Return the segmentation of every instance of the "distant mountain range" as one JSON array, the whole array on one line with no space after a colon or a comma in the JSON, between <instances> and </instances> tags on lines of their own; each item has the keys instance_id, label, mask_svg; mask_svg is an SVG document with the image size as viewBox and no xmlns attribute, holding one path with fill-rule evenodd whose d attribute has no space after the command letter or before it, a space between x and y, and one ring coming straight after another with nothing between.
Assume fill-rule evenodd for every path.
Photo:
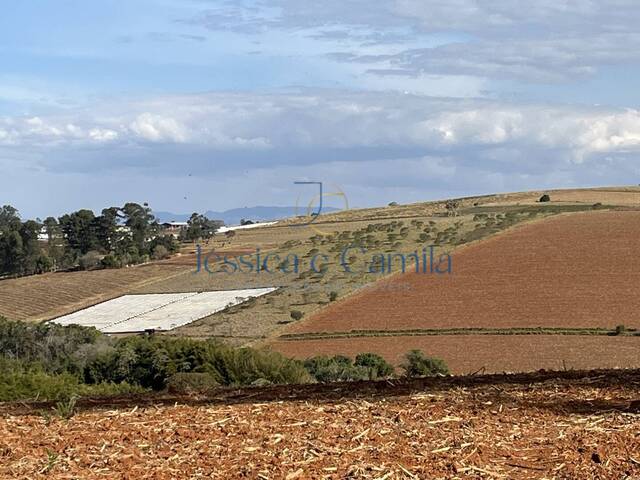
<instances>
[{"instance_id":1,"label":"distant mountain range","mask_svg":"<svg viewBox=\"0 0 640 480\"><path fill-rule=\"evenodd\" d=\"M272 221L306 214L306 207L299 207L258 206L254 207L248 207L231 209L222 212L208 211L203 214L208 218L215 220L220 220L224 221L225 225L239 225L242 219L258 222ZM182 222L186 221L190 218L191 214L179 214L168 212L158 211L153 213L160 222L169 222L173 221ZM323 207L323 213L337 211L338 209L330 207Z\"/></svg>"}]
</instances>

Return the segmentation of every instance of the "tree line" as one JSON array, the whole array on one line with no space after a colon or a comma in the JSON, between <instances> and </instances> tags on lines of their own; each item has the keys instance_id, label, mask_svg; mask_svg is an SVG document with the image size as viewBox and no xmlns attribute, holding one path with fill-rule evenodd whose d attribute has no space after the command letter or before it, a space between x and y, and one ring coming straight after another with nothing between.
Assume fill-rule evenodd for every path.
<instances>
[{"instance_id":1,"label":"tree line","mask_svg":"<svg viewBox=\"0 0 640 480\"><path fill-rule=\"evenodd\" d=\"M115 268L147 262L151 259L163 259L179 250L179 240L194 240L211 238L222 223L210 220L200 214L193 214L177 240L173 235L164 234L160 225L147 204L127 203L123 206L106 208L97 216L92 210L84 209L58 217L48 217L43 222L39 219L22 221L17 209L7 204L0 208L0 277L29 275L52 271L76 269Z\"/></svg>"},{"instance_id":2,"label":"tree line","mask_svg":"<svg viewBox=\"0 0 640 480\"><path fill-rule=\"evenodd\" d=\"M96 396L137 392L148 390L168 390L174 393L204 393L220 386L320 383L385 379L398 376L393 366L376 353L361 353L353 359L339 355L333 357L317 356L303 361L290 359L268 349L239 348L224 344L214 339L200 340L159 335L134 336L115 338L102 334L95 329L76 325L62 326L50 322L37 324L6 320L0 316L0 401L25 400L56 400L78 395ZM414 350L407 353L402 376L410 378L448 374L447 366L442 360L427 356L421 351Z\"/></svg>"}]
</instances>

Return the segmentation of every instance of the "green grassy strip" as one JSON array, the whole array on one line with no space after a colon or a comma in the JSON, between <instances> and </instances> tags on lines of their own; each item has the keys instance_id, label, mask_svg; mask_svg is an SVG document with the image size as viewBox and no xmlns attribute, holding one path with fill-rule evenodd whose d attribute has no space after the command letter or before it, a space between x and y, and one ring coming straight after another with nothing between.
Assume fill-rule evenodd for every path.
<instances>
[{"instance_id":1,"label":"green grassy strip","mask_svg":"<svg viewBox=\"0 0 640 480\"><path fill-rule=\"evenodd\" d=\"M537 327L525 327L504 329L496 328L464 328L430 329L388 330L353 330L345 332L315 332L295 334L285 334L279 337L278 340L292 341L318 339L327 339L365 337L424 336L451 335L580 335L609 336L640 335L636 329L626 329L622 332L617 332L616 329L594 328Z\"/></svg>"}]
</instances>

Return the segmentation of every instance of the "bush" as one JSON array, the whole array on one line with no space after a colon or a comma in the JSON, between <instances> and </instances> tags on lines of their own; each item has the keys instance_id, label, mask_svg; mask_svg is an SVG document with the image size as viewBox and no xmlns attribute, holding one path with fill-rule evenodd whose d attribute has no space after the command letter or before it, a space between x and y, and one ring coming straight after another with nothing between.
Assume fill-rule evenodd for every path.
<instances>
[{"instance_id":1,"label":"bush","mask_svg":"<svg viewBox=\"0 0 640 480\"><path fill-rule=\"evenodd\" d=\"M372 380L389 377L393 374L394 368L378 355L371 353L363 353L356 356L355 363L349 357L338 355L333 357L323 356L316 356L305 360L304 366L312 377L317 381L323 383L364 380Z\"/></svg>"},{"instance_id":2,"label":"bush","mask_svg":"<svg viewBox=\"0 0 640 480\"><path fill-rule=\"evenodd\" d=\"M615 329L615 335L624 335L627 330L625 325L621 324L622 325L617 325Z\"/></svg>"},{"instance_id":3,"label":"bush","mask_svg":"<svg viewBox=\"0 0 640 480\"><path fill-rule=\"evenodd\" d=\"M551 200L549 195L547 194L545 194L540 197L539 202L549 202Z\"/></svg>"},{"instance_id":4,"label":"bush","mask_svg":"<svg viewBox=\"0 0 640 480\"><path fill-rule=\"evenodd\" d=\"M97 348L111 341L95 329L75 325L63 326L51 323L32 324L16 321L10 321L0 317L0 355L6 357L19 360L26 364L39 363L45 368L46 373L56 374L67 372L75 374L81 373L85 355L89 347Z\"/></svg>"},{"instance_id":5,"label":"bush","mask_svg":"<svg viewBox=\"0 0 640 480\"><path fill-rule=\"evenodd\" d=\"M169 257L169 252L167 248L165 246L161 245L157 245L153 250L153 251L152 255L154 260L161 260L166 258Z\"/></svg>"},{"instance_id":6,"label":"bush","mask_svg":"<svg viewBox=\"0 0 640 480\"><path fill-rule=\"evenodd\" d=\"M291 318L296 321L303 319L304 313L298 310L292 310L290 313Z\"/></svg>"},{"instance_id":7,"label":"bush","mask_svg":"<svg viewBox=\"0 0 640 480\"><path fill-rule=\"evenodd\" d=\"M275 352L245 348L235 348L213 341L201 341L181 338L140 336L115 339L103 335L95 329L76 326L63 327L52 323L36 325L10 321L0 318L0 401L37 398L55 400L75 395L107 395L141 391L149 388L161 390L167 387L169 379L179 373L204 374L211 378L208 384L234 385L304 383L313 381L301 362L287 358Z\"/></svg>"},{"instance_id":8,"label":"bush","mask_svg":"<svg viewBox=\"0 0 640 480\"><path fill-rule=\"evenodd\" d=\"M426 357L422 351L418 350L412 350L406 354L406 363L401 366L405 371L405 377L418 377L442 375L446 375L449 373L448 368L442 359L430 357Z\"/></svg>"},{"instance_id":9,"label":"bush","mask_svg":"<svg viewBox=\"0 0 640 480\"><path fill-rule=\"evenodd\" d=\"M56 375L47 374L41 366L35 364L31 365L24 365L20 362L4 359L0 361L0 401L31 400L60 400L68 397L80 389L80 383L77 377L67 373Z\"/></svg>"},{"instance_id":10,"label":"bush","mask_svg":"<svg viewBox=\"0 0 640 480\"><path fill-rule=\"evenodd\" d=\"M370 373L369 377L372 379L389 377L393 375L395 368L379 355L372 353L360 353L355 358L354 365L370 369Z\"/></svg>"},{"instance_id":11,"label":"bush","mask_svg":"<svg viewBox=\"0 0 640 480\"><path fill-rule=\"evenodd\" d=\"M321 383L325 383L364 380L369 380L369 368L358 366L354 366L351 359L345 356L337 355L333 357L323 356L312 357L304 361L304 366L311 376Z\"/></svg>"},{"instance_id":12,"label":"bush","mask_svg":"<svg viewBox=\"0 0 640 480\"><path fill-rule=\"evenodd\" d=\"M338 292L334 291L331 291L329 294L329 301L332 302L336 301L338 297Z\"/></svg>"},{"instance_id":13,"label":"bush","mask_svg":"<svg viewBox=\"0 0 640 480\"><path fill-rule=\"evenodd\" d=\"M181 372L173 375L167 379L167 389L169 393L176 394L200 394L209 393L220 385L210 373L185 372Z\"/></svg>"},{"instance_id":14,"label":"bush","mask_svg":"<svg viewBox=\"0 0 640 480\"><path fill-rule=\"evenodd\" d=\"M212 340L202 341L183 338L159 337L132 337L121 339L114 349L106 351L89 362L85 369L85 381L89 384L107 382L124 382L158 390L166 389L168 379L177 373L206 373L211 375L215 381L222 385L248 385L261 378L275 384L298 383L305 383L311 380L301 362L289 359L270 351L230 347Z\"/></svg>"},{"instance_id":15,"label":"bush","mask_svg":"<svg viewBox=\"0 0 640 480\"><path fill-rule=\"evenodd\" d=\"M101 261L103 257L99 252L94 251L90 251L83 255L79 259L79 265L81 269L86 270L95 269L101 265Z\"/></svg>"},{"instance_id":16,"label":"bush","mask_svg":"<svg viewBox=\"0 0 640 480\"><path fill-rule=\"evenodd\" d=\"M12 360L0 357L0 401L32 400L49 401L64 401L76 396L110 396L143 392L145 390L125 383L117 384L104 383L96 385L84 385L79 377L70 373L54 374L46 373L44 366L38 363L26 364L16 360Z\"/></svg>"},{"instance_id":17,"label":"bush","mask_svg":"<svg viewBox=\"0 0 640 480\"><path fill-rule=\"evenodd\" d=\"M102 259L101 263L104 269L105 268L110 269L121 268L122 266L122 262L119 258L114 255L110 254L108 254Z\"/></svg>"}]
</instances>

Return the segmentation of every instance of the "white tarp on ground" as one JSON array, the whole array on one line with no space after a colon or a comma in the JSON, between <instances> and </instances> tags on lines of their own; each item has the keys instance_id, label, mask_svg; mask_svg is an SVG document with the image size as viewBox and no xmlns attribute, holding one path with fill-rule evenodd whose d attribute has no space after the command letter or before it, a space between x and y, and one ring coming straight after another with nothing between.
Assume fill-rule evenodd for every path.
<instances>
[{"instance_id":1,"label":"white tarp on ground","mask_svg":"<svg viewBox=\"0 0 640 480\"><path fill-rule=\"evenodd\" d=\"M134 333L152 329L157 330L170 330L190 323L218 312L230 306L242 303L250 298L265 295L277 289L269 286L264 288L193 293L126 295L85 309L53 320L53 322L63 325L77 324L96 328L104 333Z\"/></svg>"},{"instance_id":2,"label":"white tarp on ground","mask_svg":"<svg viewBox=\"0 0 640 480\"><path fill-rule=\"evenodd\" d=\"M255 223L246 225L236 226L222 226L215 232L220 233L225 233L229 231L244 230L263 227L274 225L279 222L274 221L273 222L269 222Z\"/></svg>"}]
</instances>

